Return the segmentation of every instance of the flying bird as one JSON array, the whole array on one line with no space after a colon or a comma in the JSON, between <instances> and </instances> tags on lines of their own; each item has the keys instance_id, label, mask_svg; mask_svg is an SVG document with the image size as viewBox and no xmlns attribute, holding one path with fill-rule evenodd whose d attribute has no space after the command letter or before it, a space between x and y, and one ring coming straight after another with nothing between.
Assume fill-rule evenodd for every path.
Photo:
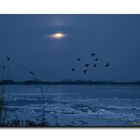
<instances>
[{"instance_id":1,"label":"flying bird","mask_svg":"<svg viewBox=\"0 0 140 140\"><path fill-rule=\"evenodd\" d=\"M7 55L7 61L10 61L10 59Z\"/></svg>"},{"instance_id":2,"label":"flying bird","mask_svg":"<svg viewBox=\"0 0 140 140\"><path fill-rule=\"evenodd\" d=\"M96 67L98 65L94 64L93 67Z\"/></svg>"},{"instance_id":3,"label":"flying bird","mask_svg":"<svg viewBox=\"0 0 140 140\"><path fill-rule=\"evenodd\" d=\"M77 61L80 61L82 59L78 58Z\"/></svg>"},{"instance_id":4,"label":"flying bird","mask_svg":"<svg viewBox=\"0 0 140 140\"><path fill-rule=\"evenodd\" d=\"M93 57L97 54L94 53L92 53L91 56Z\"/></svg>"},{"instance_id":5,"label":"flying bird","mask_svg":"<svg viewBox=\"0 0 140 140\"><path fill-rule=\"evenodd\" d=\"M2 66L3 70L5 70L5 65Z\"/></svg>"},{"instance_id":6,"label":"flying bird","mask_svg":"<svg viewBox=\"0 0 140 140\"><path fill-rule=\"evenodd\" d=\"M86 72L89 70L85 70L83 71L85 75L86 73Z\"/></svg>"},{"instance_id":7,"label":"flying bird","mask_svg":"<svg viewBox=\"0 0 140 140\"><path fill-rule=\"evenodd\" d=\"M109 63L108 63L104 66L107 67L111 64Z\"/></svg>"},{"instance_id":8,"label":"flying bird","mask_svg":"<svg viewBox=\"0 0 140 140\"><path fill-rule=\"evenodd\" d=\"M89 65L90 64L85 64L85 67L88 67Z\"/></svg>"},{"instance_id":9,"label":"flying bird","mask_svg":"<svg viewBox=\"0 0 140 140\"><path fill-rule=\"evenodd\" d=\"M74 67L72 70L73 71L75 71Z\"/></svg>"},{"instance_id":10,"label":"flying bird","mask_svg":"<svg viewBox=\"0 0 140 140\"><path fill-rule=\"evenodd\" d=\"M34 73L31 71L29 71L30 74L34 76L36 76L35 73Z\"/></svg>"},{"instance_id":11,"label":"flying bird","mask_svg":"<svg viewBox=\"0 0 140 140\"><path fill-rule=\"evenodd\" d=\"M98 58L96 58L95 61L98 61Z\"/></svg>"}]
</instances>

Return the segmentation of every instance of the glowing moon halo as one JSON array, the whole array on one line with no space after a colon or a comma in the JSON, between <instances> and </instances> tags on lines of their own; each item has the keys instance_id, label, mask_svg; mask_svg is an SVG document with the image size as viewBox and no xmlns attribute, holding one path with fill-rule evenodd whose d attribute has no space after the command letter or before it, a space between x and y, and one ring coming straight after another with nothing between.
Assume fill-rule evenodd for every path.
<instances>
[{"instance_id":1,"label":"glowing moon halo","mask_svg":"<svg viewBox=\"0 0 140 140\"><path fill-rule=\"evenodd\" d=\"M66 35L60 32L59 32L49 35L50 38L55 39L61 39L65 37Z\"/></svg>"}]
</instances>

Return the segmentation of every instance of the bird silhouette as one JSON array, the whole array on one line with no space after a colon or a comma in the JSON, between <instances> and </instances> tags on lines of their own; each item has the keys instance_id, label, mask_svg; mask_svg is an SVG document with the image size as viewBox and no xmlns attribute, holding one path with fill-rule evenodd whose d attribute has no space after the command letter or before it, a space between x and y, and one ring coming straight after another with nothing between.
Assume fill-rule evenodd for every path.
<instances>
[{"instance_id":1,"label":"bird silhouette","mask_svg":"<svg viewBox=\"0 0 140 140\"><path fill-rule=\"evenodd\" d=\"M108 63L104 66L107 67L111 64L109 63Z\"/></svg>"},{"instance_id":2,"label":"bird silhouette","mask_svg":"<svg viewBox=\"0 0 140 140\"><path fill-rule=\"evenodd\" d=\"M77 61L81 61L80 57L79 59L78 57Z\"/></svg>"},{"instance_id":3,"label":"bird silhouette","mask_svg":"<svg viewBox=\"0 0 140 140\"><path fill-rule=\"evenodd\" d=\"M75 71L74 67L72 70L73 71Z\"/></svg>"},{"instance_id":4,"label":"bird silhouette","mask_svg":"<svg viewBox=\"0 0 140 140\"><path fill-rule=\"evenodd\" d=\"M96 58L95 61L98 61L98 58Z\"/></svg>"},{"instance_id":5,"label":"bird silhouette","mask_svg":"<svg viewBox=\"0 0 140 140\"><path fill-rule=\"evenodd\" d=\"M83 71L85 75L86 73L86 72L89 70L85 70Z\"/></svg>"},{"instance_id":6,"label":"bird silhouette","mask_svg":"<svg viewBox=\"0 0 140 140\"><path fill-rule=\"evenodd\" d=\"M5 70L5 65L2 66L3 70Z\"/></svg>"},{"instance_id":7,"label":"bird silhouette","mask_svg":"<svg viewBox=\"0 0 140 140\"><path fill-rule=\"evenodd\" d=\"M92 53L91 56L93 57L97 54L94 53Z\"/></svg>"},{"instance_id":8,"label":"bird silhouette","mask_svg":"<svg viewBox=\"0 0 140 140\"><path fill-rule=\"evenodd\" d=\"M96 67L98 65L94 64L93 67Z\"/></svg>"},{"instance_id":9,"label":"bird silhouette","mask_svg":"<svg viewBox=\"0 0 140 140\"><path fill-rule=\"evenodd\" d=\"M29 71L30 74L34 76L36 76L35 73L34 73L31 71Z\"/></svg>"},{"instance_id":10,"label":"bird silhouette","mask_svg":"<svg viewBox=\"0 0 140 140\"><path fill-rule=\"evenodd\" d=\"M7 55L7 61L10 61L10 59Z\"/></svg>"},{"instance_id":11,"label":"bird silhouette","mask_svg":"<svg viewBox=\"0 0 140 140\"><path fill-rule=\"evenodd\" d=\"M85 68L86 66L88 69L89 65L90 64L85 64Z\"/></svg>"}]
</instances>

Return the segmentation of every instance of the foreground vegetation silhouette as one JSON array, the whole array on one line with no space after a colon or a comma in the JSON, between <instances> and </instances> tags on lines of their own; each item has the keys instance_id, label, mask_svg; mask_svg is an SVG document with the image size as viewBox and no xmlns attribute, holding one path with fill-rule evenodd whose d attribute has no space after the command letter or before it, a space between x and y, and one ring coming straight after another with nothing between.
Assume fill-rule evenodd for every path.
<instances>
[{"instance_id":1,"label":"foreground vegetation silhouette","mask_svg":"<svg viewBox=\"0 0 140 140\"><path fill-rule=\"evenodd\" d=\"M10 95L9 94L7 98L6 95L7 91L6 91L9 84L13 84L15 82L11 80L9 80L10 65L9 67L10 63L10 57L7 57L6 59L8 63L5 64L7 65L2 65L0 68L0 127L44 127L48 126L48 123L46 121L45 114L46 116L45 111L45 98L43 92L43 91L40 80L39 81L37 77L33 72L29 71L29 73L33 76L33 80L34 80L41 86L39 86L42 96L42 115L40 117L42 118L40 123L36 123L32 121L28 120L26 120L24 121L17 118L13 120L9 121L7 119L7 110L8 110L7 106L9 101L10 101L9 99Z\"/></svg>"}]
</instances>

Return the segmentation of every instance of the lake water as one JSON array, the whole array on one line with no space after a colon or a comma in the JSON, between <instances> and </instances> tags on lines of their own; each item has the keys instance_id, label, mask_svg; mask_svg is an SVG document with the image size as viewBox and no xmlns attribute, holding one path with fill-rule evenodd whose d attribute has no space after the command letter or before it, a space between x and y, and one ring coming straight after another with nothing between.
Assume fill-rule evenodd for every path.
<instances>
[{"instance_id":1,"label":"lake water","mask_svg":"<svg viewBox=\"0 0 140 140\"><path fill-rule=\"evenodd\" d=\"M140 85L43 85L42 87L45 98L45 106L46 120L50 126L108 126L131 126L135 124L140 122ZM36 85L12 85L7 87L6 96L9 101L8 103L7 120L17 119L24 120L29 120L33 121L37 123L41 121L42 107L42 98L40 88Z\"/></svg>"}]
</instances>

